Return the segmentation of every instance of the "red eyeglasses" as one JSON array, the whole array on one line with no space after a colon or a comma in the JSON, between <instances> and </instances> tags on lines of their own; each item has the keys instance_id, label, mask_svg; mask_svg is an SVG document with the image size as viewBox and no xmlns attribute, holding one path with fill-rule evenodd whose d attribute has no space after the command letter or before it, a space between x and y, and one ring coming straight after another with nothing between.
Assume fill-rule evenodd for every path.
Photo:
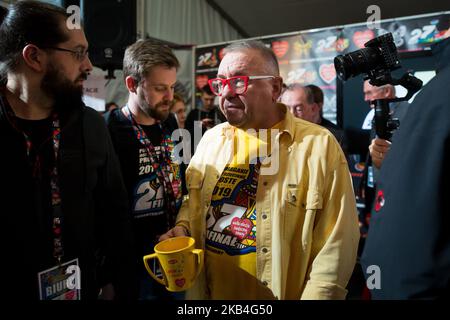
<instances>
[{"instance_id":1,"label":"red eyeglasses","mask_svg":"<svg viewBox=\"0 0 450 320\"><path fill-rule=\"evenodd\" d=\"M225 79L221 78L217 78L211 79L208 82L212 92L217 96L221 96L226 85L228 85L231 91L236 94L241 95L247 91L248 85L249 80L258 80L262 79L277 78L274 76L236 76Z\"/></svg>"}]
</instances>

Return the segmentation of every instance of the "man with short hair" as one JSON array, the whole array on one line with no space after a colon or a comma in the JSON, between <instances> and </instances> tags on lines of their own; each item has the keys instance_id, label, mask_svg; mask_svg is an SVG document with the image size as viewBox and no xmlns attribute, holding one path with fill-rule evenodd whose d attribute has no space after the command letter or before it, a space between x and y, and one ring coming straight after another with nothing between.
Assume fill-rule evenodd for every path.
<instances>
[{"instance_id":1,"label":"man with short hair","mask_svg":"<svg viewBox=\"0 0 450 320\"><path fill-rule=\"evenodd\" d=\"M277 59L272 51L259 41L247 41L229 45L218 71L218 78L209 80L212 91L220 97L220 107L228 121L206 132L187 170L188 199L184 202L177 219L177 226L159 239L189 234L195 238L198 247L205 249L204 269L187 297L197 299L343 299L346 295L346 286L354 267L359 236L355 203L350 176L344 154L328 130L293 117L284 105L276 103L282 86Z\"/></svg>"},{"instance_id":2,"label":"man with short hair","mask_svg":"<svg viewBox=\"0 0 450 320\"><path fill-rule=\"evenodd\" d=\"M389 84L378 87L371 85L367 79L363 85L364 99L370 106L371 109L363 123L363 129L367 130L371 130L370 136L372 140L369 146L365 163L366 163L360 187L360 193L364 195L365 206L360 217L362 236L366 236L370 220L370 214L372 210L375 199L375 191L377 178L384 159L391 148L392 142L378 137L377 138L375 129L373 125L375 113L374 106L371 102L375 100L384 99L392 99L396 98L396 94L395 87ZM406 101L402 102L390 103L390 110L392 118L397 118L400 122L400 126L405 117L410 104ZM391 139L395 139L397 132L395 130Z\"/></svg>"},{"instance_id":3,"label":"man with short hair","mask_svg":"<svg viewBox=\"0 0 450 320\"><path fill-rule=\"evenodd\" d=\"M127 48L124 59L124 77L129 96L127 105L106 115L108 125L116 151L120 161L129 198L129 211L133 221L133 228L137 247L136 254L136 271L139 277L140 299L146 301L169 296L164 287L154 281L146 271L142 260L143 256L152 253L159 236L165 233L174 226L183 193L182 170L176 160L174 152L174 142L171 137L174 130L178 129L176 118L170 112L173 100L179 62L169 47L152 43L150 40L140 40Z\"/></svg>"},{"instance_id":4,"label":"man with short hair","mask_svg":"<svg viewBox=\"0 0 450 320\"><path fill-rule=\"evenodd\" d=\"M188 130L192 129L196 120L202 122L202 126L203 132L215 126L216 125L226 121L214 103L215 101L215 96L210 89L209 85L205 85L201 90L201 106L199 109L195 109L190 112L187 118L186 122Z\"/></svg>"},{"instance_id":5,"label":"man with short hair","mask_svg":"<svg viewBox=\"0 0 450 320\"><path fill-rule=\"evenodd\" d=\"M191 151L193 155L196 147L195 144L199 142L195 140L195 129L196 121L200 127L201 125L201 133L202 135L208 130L221 123L227 121L223 115L214 103L215 101L215 96L208 85L205 85L201 90L201 101L200 108L197 108L190 111L186 119L185 127L189 131L191 139L192 144Z\"/></svg>"},{"instance_id":6,"label":"man with short hair","mask_svg":"<svg viewBox=\"0 0 450 320\"><path fill-rule=\"evenodd\" d=\"M319 87L312 85L303 86L299 84L292 84L287 86L280 100L284 104L289 107L290 111L298 118L320 125L330 130L336 138L345 152L347 147L344 132L336 125L323 117L323 111L324 97L323 92Z\"/></svg>"},{"instance_id":7,"label":"man with short hair","mask_svg":"<svg viewBox=\"0 0 450 320\"><path fill-rule=\"evenodd\" d=\"M396 99L396 94L395 87L389 84L378 87L370 85L369 80L365 80L363 85L364 95L364 101L369 103L371 109L364 121L363 129L367 129L372 130L371 136L372 140L369 149L371 158L376 169L380 169L383 161L391 146L391 141L379 138L375 136L375 130L373 130L372 125L375 113L374 107L371 103L371 101L382 99ZM409 103L405 101L404 102L392 103L390 105L390 110L393 118L398 118L401 122L404 118L408 110Z\"/></svg>"},{"instance_id":8,"label":"man with short hair","mask_svg":"<svg viewBox=\"0 0 450 320\"><path fill-rule=\"evenodd\" d=\"M0 196L3 229L1 235L2 264L3 284L8 290L7 298L20 300L43 299L97 299L103 286L112 283L117 299L133 299L132 245L125 190L117 159L104 121L96 111L85 107L82 101L83 83L92 68L88 55L88 44L82 29L69 30L66 25L67 15L64 9L34 1L20 1L11 6L8 14L0 27L0 61L3 69L0 73L6 75L6 85L0 88L0 145L3 151L0 161L1 175ZM68 278L69 273L75 276L75 283ZM80 292L69 291L81 287Z\"/></svg>"}]
</instances>

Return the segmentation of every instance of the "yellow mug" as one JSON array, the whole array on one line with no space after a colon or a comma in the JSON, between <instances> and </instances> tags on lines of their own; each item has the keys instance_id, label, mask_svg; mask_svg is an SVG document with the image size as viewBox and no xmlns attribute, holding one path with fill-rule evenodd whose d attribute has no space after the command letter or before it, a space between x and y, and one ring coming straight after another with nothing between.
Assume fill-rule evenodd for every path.
<instances>
[{"instance_id":1,"label":"yellow mug","mask_svg":"<svg viewBox=\"0 0 450 320\"><path fill-rule=\"evenodd\" d=\"M144 264L147 271L151 277L161 284L165 286L167 290L173 292L184 291L191 287L202 269L204 256L203 250L199 249L195 249L195 240L190 237L174 237L158 243L154 248L155 253L143 257ZM163 279L156 276L149 266L149 260L157 258L161 267Z\"/></svg>"}]
</instances>

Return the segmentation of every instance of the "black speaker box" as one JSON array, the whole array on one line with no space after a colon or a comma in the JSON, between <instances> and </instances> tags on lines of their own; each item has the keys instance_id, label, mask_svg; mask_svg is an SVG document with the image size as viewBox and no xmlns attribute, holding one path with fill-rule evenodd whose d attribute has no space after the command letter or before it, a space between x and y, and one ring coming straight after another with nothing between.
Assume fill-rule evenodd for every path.
<instances>
[{"instance_id":1,"label":"black speaker box","mask_svg":"<svg viewBox=\"0 0 450 320\"><path fill-rule=\"evenodd\" d=\"M89 43L89 53L90 59L94 66L107 70L111 70L122 69L124 53L127 46L128 46L136 41L137 28L136 23L136 0L81 0L80 3L85 33Z\"/></svg>"}]
</instances>

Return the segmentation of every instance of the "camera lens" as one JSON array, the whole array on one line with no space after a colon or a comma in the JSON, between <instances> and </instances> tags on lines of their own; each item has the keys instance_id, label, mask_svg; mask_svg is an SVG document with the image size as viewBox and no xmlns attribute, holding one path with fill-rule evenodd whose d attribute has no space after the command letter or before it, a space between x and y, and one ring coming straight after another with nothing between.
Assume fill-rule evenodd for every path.
<instances>
[{"instance_id":1,"label":"camera lens","mask_svg":"<svg viewBox=\"0 0 450 320\"><path fill-rule=\"evenodd\" d=\"M377 48L373 48L369 47L344 55L340 55L334 58L334 62L335 68L338 76L341 80L345 81L352 77L358 76L359 74L366 73L375 68L380 64L382 64L383 61L381 53Z\"/></svg>"},{"instance_id":2,"label":"camera lens","mask_svg":"<svg viewBox=\"0 0 450 320\"><path fill-rule=\"evenodd\" d=\"M351 66L345 56L341 55L335 57L334 62L335 68L338 76L340 80L346 81L350 76L350 75L347 70L348 70L352 67Z\"/></svg>"}]
</instances>

